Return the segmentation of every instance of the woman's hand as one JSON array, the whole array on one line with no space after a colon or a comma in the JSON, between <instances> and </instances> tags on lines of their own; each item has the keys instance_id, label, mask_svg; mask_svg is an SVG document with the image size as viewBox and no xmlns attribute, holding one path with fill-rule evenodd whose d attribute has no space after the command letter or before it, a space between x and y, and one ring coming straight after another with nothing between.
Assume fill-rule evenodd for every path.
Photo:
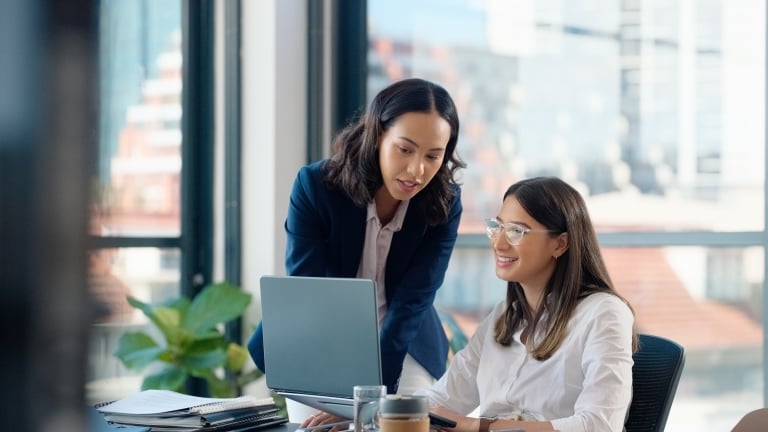
<instances>
[{"instance_id":1,"label":"woman's hand","mask_svg":"<svg viewBox=\"0 0 768 432\"><path fill-rule=\"evenodd\" d=\"M523 421L512 419L501 419L495 420L490 423L481 421L479 418L463 416L444 407L436 407L431 410L439 415L453 420L457 422L456 428L441 428L445 432L515 432L515 430L551 432L553 431L552 424L548 421Z\"/></svg>"},{"instance_id":2,"label":"woman's hand","mask_svg":"<svg viewBox=\"0 0 768 432\"><path fill-rule=\"evenodd\" d=\"M351 421L347 419L323 412L317 412L317 413L307 418L299 427L303 429L309 428L310 429L320 430L327 429L331 432L340 432L349 429ZM330 425L324 429L321 425Z\"/></svg>"}]
</instances>

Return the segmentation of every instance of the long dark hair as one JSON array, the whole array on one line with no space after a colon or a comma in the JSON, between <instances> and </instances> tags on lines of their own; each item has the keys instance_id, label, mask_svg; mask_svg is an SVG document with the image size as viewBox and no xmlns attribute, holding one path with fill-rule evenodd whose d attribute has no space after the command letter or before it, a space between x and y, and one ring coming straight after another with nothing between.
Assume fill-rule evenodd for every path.
<instances>
[{"instance_id":1,"label":"long dark hair","mask_svg":"<svg viewBox=\"0 0 768 432\"><path fill-rule=\"evenodd\" d=\"M565 336L568 323L580 300L594 293L603 292L617 296L631 308L628 302L616 292L602 257L596 235L584 200L576 190L561 179L553 177L537 177L520 181L512 185L504 195L504 199L513 196L528 214L551 231L550 236L568 233L569 244L565 253L557 259L555 269L546 286L541 307L534 313L526 301L521 285L517 282L508 282L507 295L507 311L495 322L495 340L506 347L512 343L513 335L524 323L528 323L528 336L526 344L533 357L540 361L549 358L560 345ZM544 325L544 336L540 340L535 337L539 325ZM633 328L633 351L637 350L637 334ZM541 318L546 311L547 317L544 323Z\"/></svg>"},{"instance_id":2,"label":"long dark hair","mask_svg":"<svg viewBox=\"0 0 768 432\"><path fill-rule=\"evenodd\" d=\"M419 195L420 199L415 200L428 223L435 224L446 222L449 213L451 201L454 197L455 171L466 166L455 152L459 131L459 120L453 100L444 88L434 83L419 78L412 78L395 82L378 93L374 98L364 115L338 133L333 142L333 156L324 164L327 171L325 181L328 186L341 189L359 206L364 207L372 200L376 192L383 184L379 163L377 145L380 138L397 119L401 115L412 112L435 112L449 123L451 131L446 148L442 165L434 177Z\"/></svg>"}]
</instances>

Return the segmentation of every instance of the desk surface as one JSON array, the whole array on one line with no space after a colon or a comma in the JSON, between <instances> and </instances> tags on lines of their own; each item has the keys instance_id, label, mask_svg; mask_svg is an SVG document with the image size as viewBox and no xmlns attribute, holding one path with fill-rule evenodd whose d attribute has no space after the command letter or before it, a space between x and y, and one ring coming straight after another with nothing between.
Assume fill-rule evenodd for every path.
<instances>
[{"instance_id":1,"label":"desk surface","mask_svg":"<svg viewBox=\"0 0 768 432\"><path fill-rule=\"evenodd\" d=\"M264 429L260 429L260 431L267 432L293 432L299 427L299 423L285 423L283 424L274 426Z\"/></svg>"}]
</instances>

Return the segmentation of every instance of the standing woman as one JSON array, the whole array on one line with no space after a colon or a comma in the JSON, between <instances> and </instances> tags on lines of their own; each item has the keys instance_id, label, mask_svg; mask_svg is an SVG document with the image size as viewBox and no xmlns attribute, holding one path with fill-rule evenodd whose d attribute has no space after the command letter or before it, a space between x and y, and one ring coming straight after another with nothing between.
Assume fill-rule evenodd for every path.
<instances>
[{"instance_id":1,"label":"standing woman","mask_svg":"<svg viewBox=\"0 0 768 432\"><path fill-rule=\"evenodd\" d=\"M392 84L376 95L367 111L359 120L342 130L334 140L332 157L301 168L294 182L285 227L287 237L286 274L301 276L367 278L376 281L381 344L382 376L389 393L411 393L430 386L445 370L448 342L432 301L441 285L456 240L462 209L455 172L466 165L455 152L459 129L459 121L454 103L445 88L423 79L407 79ZM262 330L260 325L247 346L257 366L265 373Z\"/></svg>"}]
</instances>

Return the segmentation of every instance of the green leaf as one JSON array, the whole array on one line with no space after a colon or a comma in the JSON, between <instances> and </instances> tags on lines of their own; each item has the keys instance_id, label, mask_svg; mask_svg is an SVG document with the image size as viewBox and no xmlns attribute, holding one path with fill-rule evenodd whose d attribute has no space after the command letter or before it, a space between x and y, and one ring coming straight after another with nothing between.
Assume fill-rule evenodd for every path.
<instances>
[{"instance_id":1,"label":"green leaf","mask_svg":"<svg viewBox=\"0 0 768 432\"><path fill-rule=\"evenodd\" d=\"M214 337L207 337L200 339L190 340L188 344L185 347L184 352L191 354L195 354L213 350L224 350L228 346L229 342L222 334L218 334Z\"/></svg>"},{"instance_id":2,"label":"green leaf","mask_svg":"<svg viewBox=\"0 0 768 432\"><path fill-rule=\"evenodd\" d=\"M236 382L239 387L243 387L248 384L262 377L263 373L255 368L245 373L243 373L237 376Z\"/></svg>"},{"instance_id":3,"label":"green leaf","mask_svg":"<svg viewBox=\"0 0 768 432\"><path fill-rule=\"evenodd\" d=\"M131 369L142 369L154 361L159 359L165 350L165 348L158 345L150 336L143 332L130 332L122 335L118 342L118 349L112 354L120 359L125 366Z\"/></svg>"},{"instance_id":4,"label":"green leaf","mask_svg":"<svg viewBox=\"0 0 768 432\"><path fill-rule=\"evenodd\" d=\"M169 345L180 345L183 340L183 335L179 327L181 320L181 312L177 309L162 306L154 308L153 313L153 321L157 327L163 334Z\"/></svg>"},{"instance_id":5,"label":"green leaf","mask_svg":"<svg viewBox=\"0 0 768 432\"><path fill-rule=\"evenodd\" d=\"M179 360L179 366L187 370L192 371L219 367L223 366L227 358L225 349L217 349L215 350L205 351L194 353L185 353Z\"/></svg>"},{"instance_id":6,"label":"green leaf","mask_svg":"<svg viewBox=\"0 0 768 432\"><path fill-rule=\"evenodd\" d=\"M212 397L225 398L233 397L237 396L237 391L230 382L217 376L212 371L208 371L205 373L198 376L207 382L209 391Z\"/></svg>"},{"instance_id":7,"label":"green leaf","mask_svg":"<svg viewBox=\"0 0 768 432\"><path fill-rule=\"evenodd\" d=\"M158 359L160 361L171 364L175 363L175 360L176 356L174 355L174 351L170 349L166 349L161 353L159 354Z\"/></svg>"},{"instance_id":8,"label":"green leaf","mask_svg":"<svg viewBox=\"0 0 768 432\"><path fill-rule=\"evenodd\" d=\"M135 308L141 310L148 318L152 318L152 312L153 306L149 304L142 302L134 297L128 295L127 299L128 303Z\"/></svg>"},{"instance_id":9,"label":"green leaf","mask_svg":"<svg viewBox=\"0 0 768 432\"><path fill-rule=\"evenodd\" d=\"M173 298L166 301L161 304L163 306L174 309L179 310L182 315L186 313L190 306L191 302L188 297L182 295L177 298Z\"/></svg>"},{"instance_id":10,"label":"green leaf","mask_svg":"<svg viewBox=\"0 0 768 432\"><path fill-rule=\"evenodd\" d=\"M251 301L252 296L227 282L220 282L205 287L194 299L182 322L182 326L194 334L199 334L213 328L218 324L229 321L241 315Z\"/></svg>"},{"instance_id":11,"label":"green leaf","mask_svg":"<svg viewBox=\"0 0 768 432\"><path fill-rule=\"evenodd\" d=\"M123 355L117 355L127 368L136 370L140 370L144 368L155 361L162 360L162 356L167 352L167 348L159 347L150 348L139 350Z\"/></svg>"},{"instance_id":12,"label":"green leaf","mask_svg":"<svg viewBox=\"0 0 768 432\"><path fill-rule=\"evenodd\" d=\"M230 343L227 349L227 369L233 372L237 372L241 371L246 361L249 357L249 354L247 350L241 346L235 343Z\"/></svg>"},{"instance_id":13,"label":"green leaf","mask_svg":"<svg viewBox=\"0 0 768 432\"><path fill-rule=\"evenodd\" d=\"M131 306L140 310L148 317L163 334L166 340L170 343L178 343L179 336L176 330L179 326L183 317L189 309L190 302L186 297L170 300L160 305L153 305L142 302L134 297L128 295L127 300Z\"/></svg>"},{"instance_id":14,"label":"green leaf","mask_svg":"<svg viewBox=\"0 0 768 432\"><path fill-rule=\"evenodd\" d=\"M225 346L227 341L224 336L222 332L216 329L196 335L190 335L190 343L201 343L208 340L214 340L218 341L225 342Z\"/></svg>"},{"instance_id":15,"label":"green leaf","mask_svg":"<svg viewBox=\"0 0 768 432\"><path fill-rule=\"evenodd\" d=\"M446 313L438 312L443 325L448 327L450 335L449 345L451 352L455 354L465 347L468 342L468 338L452 316Z\"/></svg>"},{"instance_id":16,"label":"green leaf","mask_svg":"<svg viewBox=\"0 0 768 432\"><path fill-rule=\"evenodd\" d=\"M187 372L180 368L174 367L170 367L157 374L146 376L143 381L141 390L154 389L162 389L171 390L183 393L185 384L189 376Z\"/></svg>"}]
</instances>

